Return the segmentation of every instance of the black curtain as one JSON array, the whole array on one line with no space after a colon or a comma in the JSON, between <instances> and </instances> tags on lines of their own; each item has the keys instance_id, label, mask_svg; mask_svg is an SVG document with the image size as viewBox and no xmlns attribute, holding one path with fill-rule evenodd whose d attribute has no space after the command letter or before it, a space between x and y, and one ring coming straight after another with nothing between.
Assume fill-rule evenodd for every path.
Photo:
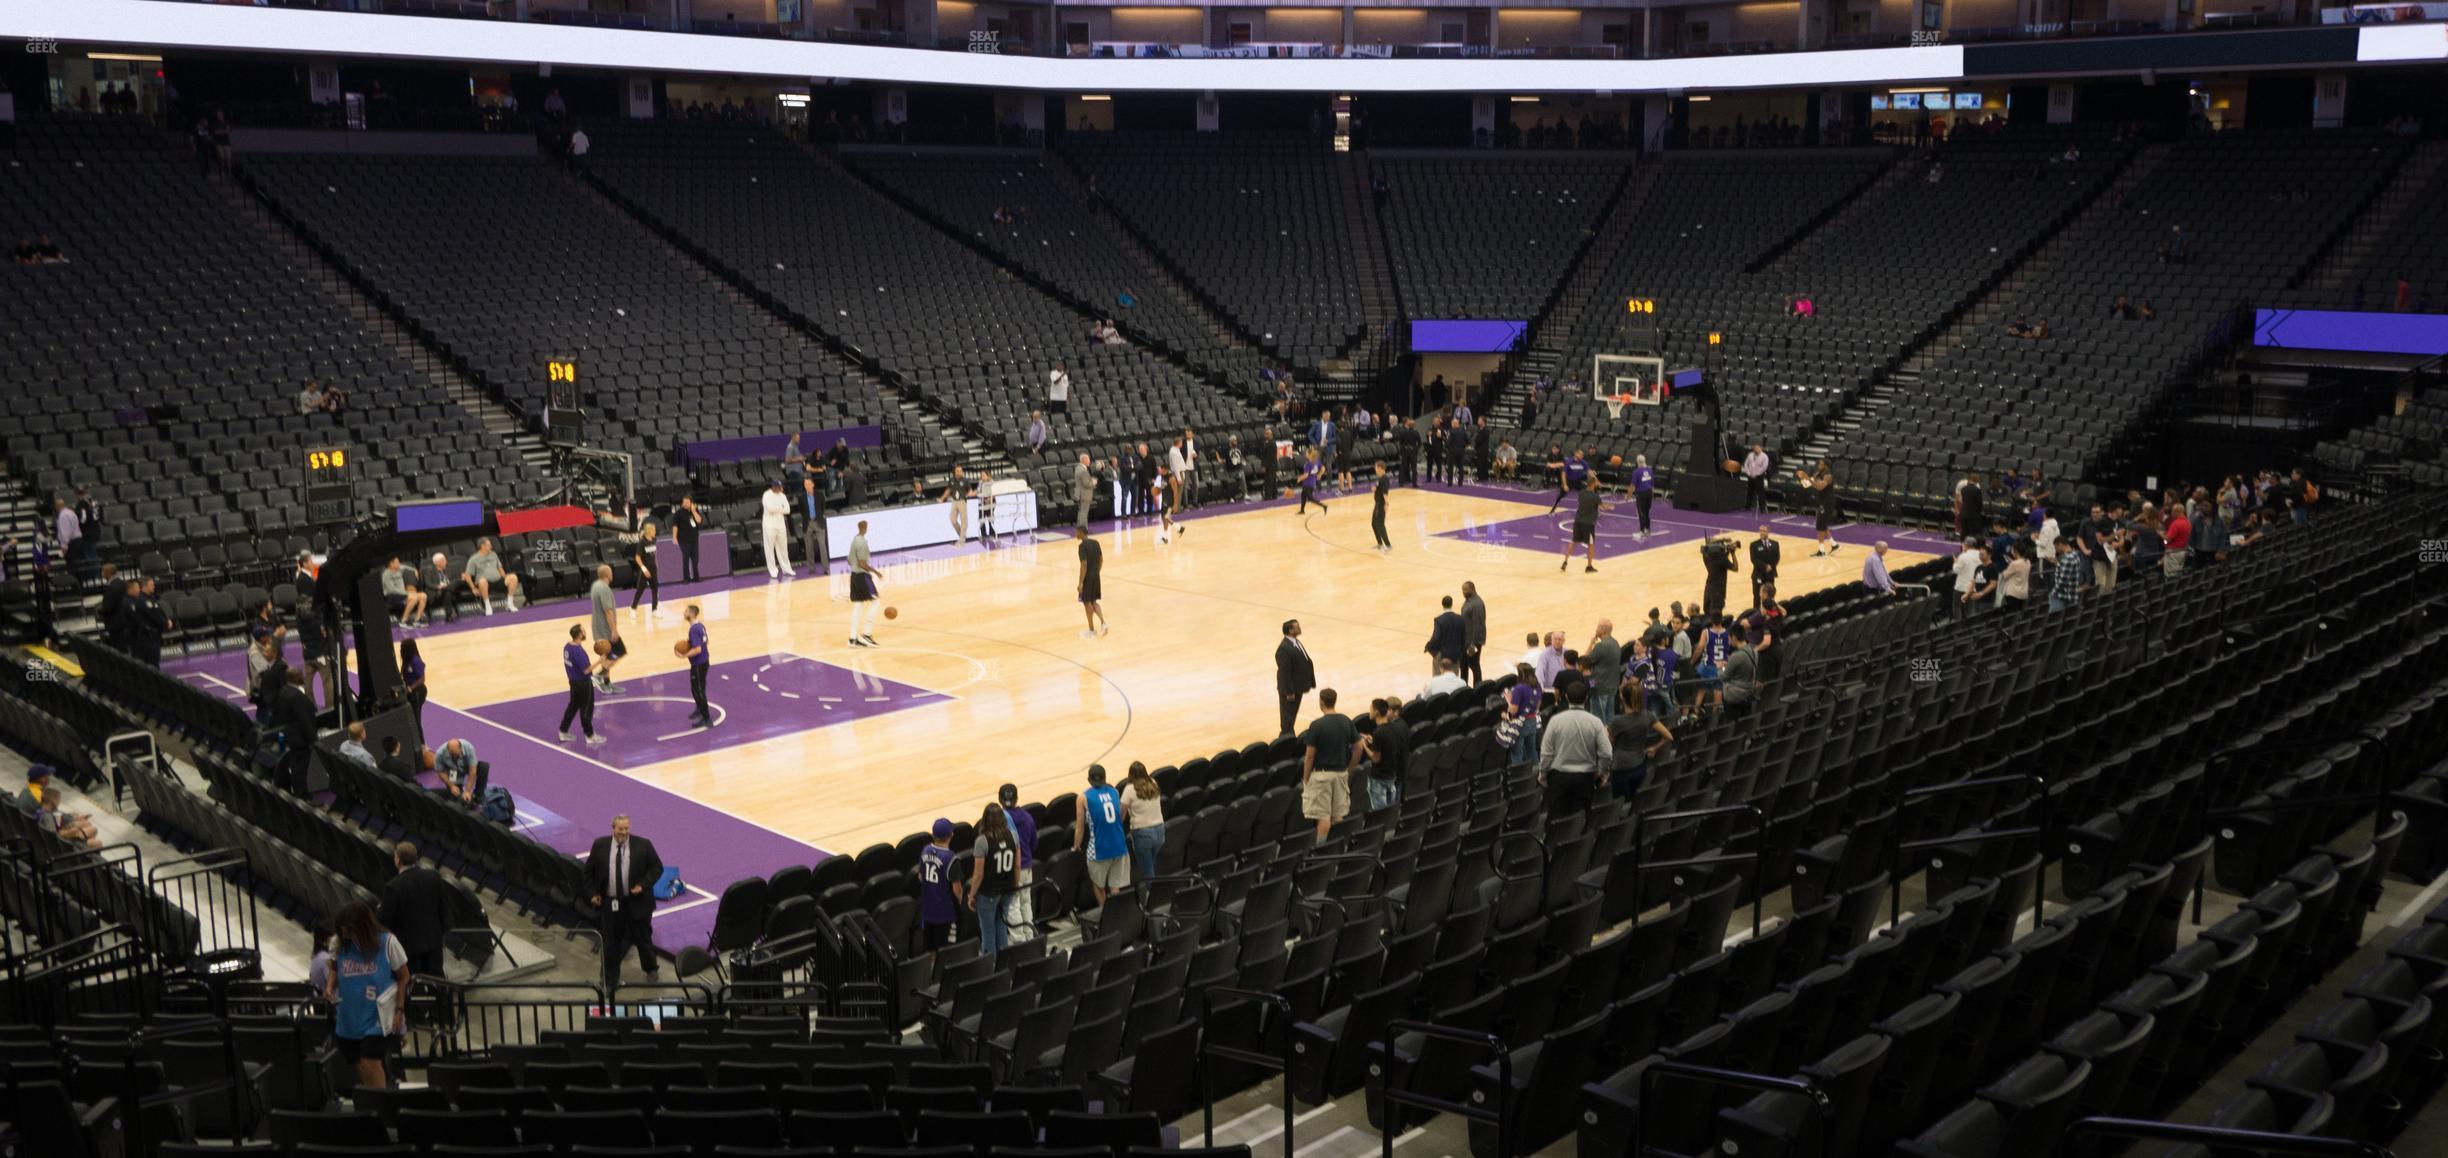
<instances>
[{"instance_id":1,"label":"black curtain","mask_svg":"<svg viewBox=\"0 0 2448 1158\"><path fill-rule=\"evenodd\" d=\"M1373 146L1460 148L1473 145L1472 118L1473 97L1469 94L1372 94L1357 98L1357 108L1364 115L1367 141L1358 143Z\"/></svg>"},{"instance_id":2,"label":"black curtain","mask_svg":"<svg viewBox=\"0 0 2448 1158\"><path fill-rule=\"evenodd\" d=\"M2315 80L2309 76L2255 76L2247 81L2245 120L2247 129L2310 128L2312 121Z\"/></svg>"},{"instance_id":3,"label":"black curtain","mask_svg":"<svg viewBox=\"0 0 2448 1158\"><path fill-rule=\"evenodd\" d=\"M1188 93L1136 93L1113 95L1113 123L1117 131L1144 130L1189 131L1196 128L1196 95Z\"/></svg>"},{"instance_id":4,"label":"black curtain","mask_svg":"<svg viewBox=\"0 0 2448 1158\"><path fill-rule=\"evenodd\" d=\"M1319 94L1230 93L1218 95L1220 128L1227 132L1252 131L1307 131L1313 114L1326 115L1330 106L1329 98Z\"/></svg>"}]
</instances>

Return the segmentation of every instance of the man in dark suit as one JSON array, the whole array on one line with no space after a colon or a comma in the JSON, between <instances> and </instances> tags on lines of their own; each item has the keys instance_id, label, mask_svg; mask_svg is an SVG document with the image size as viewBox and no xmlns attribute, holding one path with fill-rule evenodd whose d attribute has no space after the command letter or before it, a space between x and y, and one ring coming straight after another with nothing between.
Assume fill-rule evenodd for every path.
<instances>
[{"instance_id":1,"label":"man in dark suit","mask_svg":"<svg viewBox=\"0 0 2448 1158\"><path fill-rule=\"evenodd\" d=\"M441 976L444 971L443 935L447 923L448 887L436 871L421 865L415 844L403 840L395 846L395 876L382 887L379 917L381 924L399 938L413 975Z\"/></svg>"},{"instance_id":2,"label":"man in dark suit","mask_svg":"<svg viewBox=\"0 0 2448 1158\"><path fill-rule=\"evenodd\" d=\"M592 843L587 869L603 929L602 965L605 988L618 984L621 958L633 944L648 983L658 981L659 965L652 939L652 916L656 903L652 890L662 875L664 867L650 841L632 836L629 817L622 815L613 818L611 834Z\"/></svg>"},{"instance_id":3,"label":"man in dark suit","mask_svg":"<svg viewBox=\"0 0 2448 1158\"><path fill-rule=\"evenodd\" d=\"M162 610L158 598L158 581L148 576L143 582L139 598L131 602L126 614L131 617L132 628L129 633L130 652L132 656L156 668L160 666L162 648L167 631L174 625Z\"/></svg>"},{"instance_id":4,"label":"man in dark suit","mask_svg":"<svg viewBox=\"0 0 2448 1158\"><path fill-rule=\"evenodd\" d=\"M1464 598L1461 613L1465 627L1465 651L1460 671L1464 678L1474 684L1484 679L1481 669L1482 655L1487 639L1486 608L1472 581L1465 581L1461 587Z\"/></svg>"},{"instance_id":5,"label":"man in dark suit","mask_svg":"<svg viewBox=\"0 0 2448 1158\"><path fill-rule=\"evenodd\" d=\"M1467 649L1467 635L1464 619L1455 611L1453 598L1449 595L1442 598L1442 611L1433 620L1431 637L1424 649L1431 657L1431 675L1440 670L1438 661L1452 661L1457 671Z\"/></svg>"},{"instance_id":6,"label":"man in dark suit","mask_svg":"<svg viewBox=\"0 0 2448 1158\"><path fill-rule=\"evenodd\" d=\"M1419 483L1418 466L1421 449L1421 437L1414 420L1404 419L1396 437L1399 454L1401 481L1403 485L1416 487Z\"/></svg>"},{"instance_id":7,"label":"man in dark suit","mask_svg":"<svg viewBox=\"0 0 2448 1158\"><path fill-rule=\"evenodd\" d=\"M1276 653L1277 681L1279 697L1279 734L1291 735L1302 699L1316 684L1314 665L1311 657L1299 640L1301 629L1297 620L1286 620L1282 628L1283 636Z\"/></svg>"},{"instance_id":8,"label":"man in dark suit","mask_svg":"<svg viewBox=\"0 0 2448 1158\"><path fill-rule=\"evenodd\" d=\"M1781 561L1781 547L1765 523L1758 528L1759 537L1749 545L1753 606L1760 607L1775 596L1775 586L1778 568Z\"/></svg>"},{"instance_id":9,"label":"man in dark suit","mask_svg":"<svg viewBox=\"0 0 2448 1158\"><path fill-rule=\"evenodd\" d=\"M317 710L311 697L305 689L305 672L296 668L285 668L280 685L272 697L268 722L282 729L284 747L280 767L282 787L301 798L309 795L309 760L318 729Z\"/></svg>"}]
</instances>

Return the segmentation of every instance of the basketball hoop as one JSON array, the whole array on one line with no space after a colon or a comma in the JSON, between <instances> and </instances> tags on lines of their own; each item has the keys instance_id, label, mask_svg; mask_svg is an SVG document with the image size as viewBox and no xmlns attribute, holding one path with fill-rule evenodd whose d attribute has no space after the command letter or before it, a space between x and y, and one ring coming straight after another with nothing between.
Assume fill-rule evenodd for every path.
<instances>
[{"instance_id":1,"label":"basketball hoop","mask_svg":"<svg viewBox=\"0 0 2448 1158\"><path fill-rule=\"evenodd\" d=\"M1633 395L1626 393L1621 393L1602 398L1602 402L1608 411L1611 421L1619 421L1624 408L1633 402Z\"/></svg>"}]
</instances>

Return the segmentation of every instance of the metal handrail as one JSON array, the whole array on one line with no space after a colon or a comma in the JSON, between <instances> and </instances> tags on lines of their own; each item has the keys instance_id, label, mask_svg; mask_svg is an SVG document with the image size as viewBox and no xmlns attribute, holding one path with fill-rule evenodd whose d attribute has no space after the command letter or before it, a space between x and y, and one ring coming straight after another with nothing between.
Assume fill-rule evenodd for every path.
<instances>
[{"instance_id":1,"label":"metal handrail","mask_svg":"<svg viewBox=\"0 0 2448 1158\"><path fill-rule=\"evenodd\" d=\"M2215 753L2204 761L2205 783L2200 795L2201 806L2192 816L2197 823L2193 839L2220 835L2212 831L2213 822L2222 816L2241 816L2350 803L2372 803L2375 835L2384 829L2390 814L2388 792L2309 798L2300 800L2273 799L2258 807L2238 804L2212 808L2208 774L2235 760L2244 749L2228 748ZM2357 734L2351 737L2332 734L2273 744L2256 744L2249 750L2257 754L2323 751L2343 744L2374 743L2387 747L2386 735ZM2198 874L2193 891L2193 921L2202 924L2209 872Z\"/></svg>"},{"instance_id":2,"label":"metal handrail","mask_svg":"<svg viewBox=\"0 0 2448 1158\"><path fill-rule=\"evenodd\" d=\"M122 1066L126 1084L124 1128L127 1151L133 1155L151 1152L145 1141L146 1108L183 1102L216 1093L227 1091L232 1129L242 1138L252 1134L244 1064L237 1050L232 1024L221 1018L205 1017L149 1026L131 1027L126 1034L128 1052ZM227 1069L224 1077L162 1090L144 1094L140 1078L146 1062L138 1056L137 1046L147 1042L194 1035L213 1033L219 1040Z\"/></svg>"},{"instance_id":3,"label":"metal handrail","mask_svg":"<svg viewBox=\"0 0 2448 1158\"><path fill-rule=\"evenodd\" d=\"M1638 1089L1641 1107L1654 1106L1654 1089L1660 1078L1675 1077L1696 1084L1795 1094L1808 1100L1819 1120L1818 1143L1822 1158L1827 1154L1834 1116L1834 1106L1827 1094L1807 1078L1786 1078L1708 1066L1658 1057L1641 1072ZM1649 1114L1642 1112L1634 1116L1631 1155L1645 1154L1643 1135Z\"/></svg>"},{"instance_id":4,"label":"metal handrail","mask_svg":"<svg viewBox=\"0 0 2448 1158\"><path fill-rule=\"evenodd\" d=\"M2082 1118L2068 1125L2055 1151L2060 1155L2080 1154L2080 1141L2088 1136L2192 1142L2227 1149L2251 1149L2267 1154L2291 1154L2333 1156L2344 1158L2394 1158L2394 1151L2375 1143L2358 1140L2104 1116Z\"/></svg>"},{"instance_id":5,"label":"metal handrail","mask_svg":"<svg viewBox=\"0 0 2448 1158\"><path fill-rule=\"evenodd\" d=\"M2038 773L2011 773L1908 789L1899 796L1898 825L1891 832L1888 853L1891 898L1889 921L1891 929L1900 918L1905 854L1931 848L1954 847L2036 836L2044 851L2033 889L2033 910L2035 927L2045 919L2046 846L2052 826L2047 778ZM2026 784L2031 791L2023 803L2034 805L2038 817L2035 825L1907 841L1902 839L1901 808L1903 804L1992 787L2009 783Z\"/></svg>"},{"instance_id":6,"label":"metal handrail","mask_svg":"<svg viewBox=\"0 0 2448 1158\"><path fill-rule=\"evenodd\" d=\"M1283 1158L1294 1158L1295 1103L1290 1076L1295 1047L1288 1023L1292 1012L1290 1000L1282 994L1223 986L1209 986L1200 991L1201 1016L1197 1050L1194 1060L1194 1079L1203 1104L1202 1119L1206 1147L1214 1147L1214 1094L1209 1081L1209 1060L1211 1056L1269 1068L1283 1076ZM1215 1000L1219 995L1264 1003L1275 1009L1287 1022L1282 1054L1278 1057L1210 1041Z\"/></svg>"},{"instance_id":7,"label":"metal handrail","mask_svg":"<svg viewBox=\"0 0 2448 1158\"><path fill-rule=\"evenodd\" d=\"M1405 1032L1459 1043L1484 1046L1495 1055L1500 1089L1493 1109L1410 1092L1396 1086L1389 1071L1381 1074L1385 1121L1381 1134L1381 1158L1393 1158L1397 1120L1394 1111L1400 1105L1460 1116L1468 1121L1489 1123L1497 1136L1493 1158L1505 1158L1509 1139L1509 1106L1512 1087L1511 1050L1501 1037L1494 1034L1439 1025L1429 1022L1399 1019L1388 1022L1382 1047L1390 1058L1394 1041Z\"/></svg>"},{"instance_id":8,"label":"metal handrail","mask_svg":"<svg viewBox=\"0 0 2448 1158\"><path fill-rule=\"evenodd\" d=\"M1767 852L1766 814L1760 807L1750 804L1735 804L1709 808L1633 815L1629 843L1634 862L1630 891L1631 912L1643 912L1643 885L1647 871L1679 868L1702 867L1750 860L1754 865L1753 890L1753 936L1762 932ZM1641 840L1643 825L1649 821L1666 822L1728 814L1748 814L1753 820L1753 851L1749 854L1722 854L1654 862L1648 861Z\"/></svg>"}]
</instances>

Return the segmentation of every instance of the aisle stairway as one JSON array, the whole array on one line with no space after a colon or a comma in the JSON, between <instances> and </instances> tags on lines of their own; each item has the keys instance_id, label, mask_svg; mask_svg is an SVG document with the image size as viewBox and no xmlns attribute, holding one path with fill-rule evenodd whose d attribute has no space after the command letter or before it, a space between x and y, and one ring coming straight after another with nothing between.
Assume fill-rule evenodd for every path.
<instances>
[{"instance_id":1,"label":"aisle stairway","mask_svg":"<svg viewBox=\"0 0 2448 1158\"><path fill-rule=\"evenodd\" d=\"M1495 396L1481 404L1492 425L1518 427L1522 403L1533 383L1542 378L1560 380L1570 369L1562 365L1564 352L1583 313L1589 308L1601 278L1614 263L1663 166L1654 160L1632 167L1616 190L1596 229L1567 268L1563 286L1547 315L1533 321L1527 344Z\"/></svg>"}]
</instances>

